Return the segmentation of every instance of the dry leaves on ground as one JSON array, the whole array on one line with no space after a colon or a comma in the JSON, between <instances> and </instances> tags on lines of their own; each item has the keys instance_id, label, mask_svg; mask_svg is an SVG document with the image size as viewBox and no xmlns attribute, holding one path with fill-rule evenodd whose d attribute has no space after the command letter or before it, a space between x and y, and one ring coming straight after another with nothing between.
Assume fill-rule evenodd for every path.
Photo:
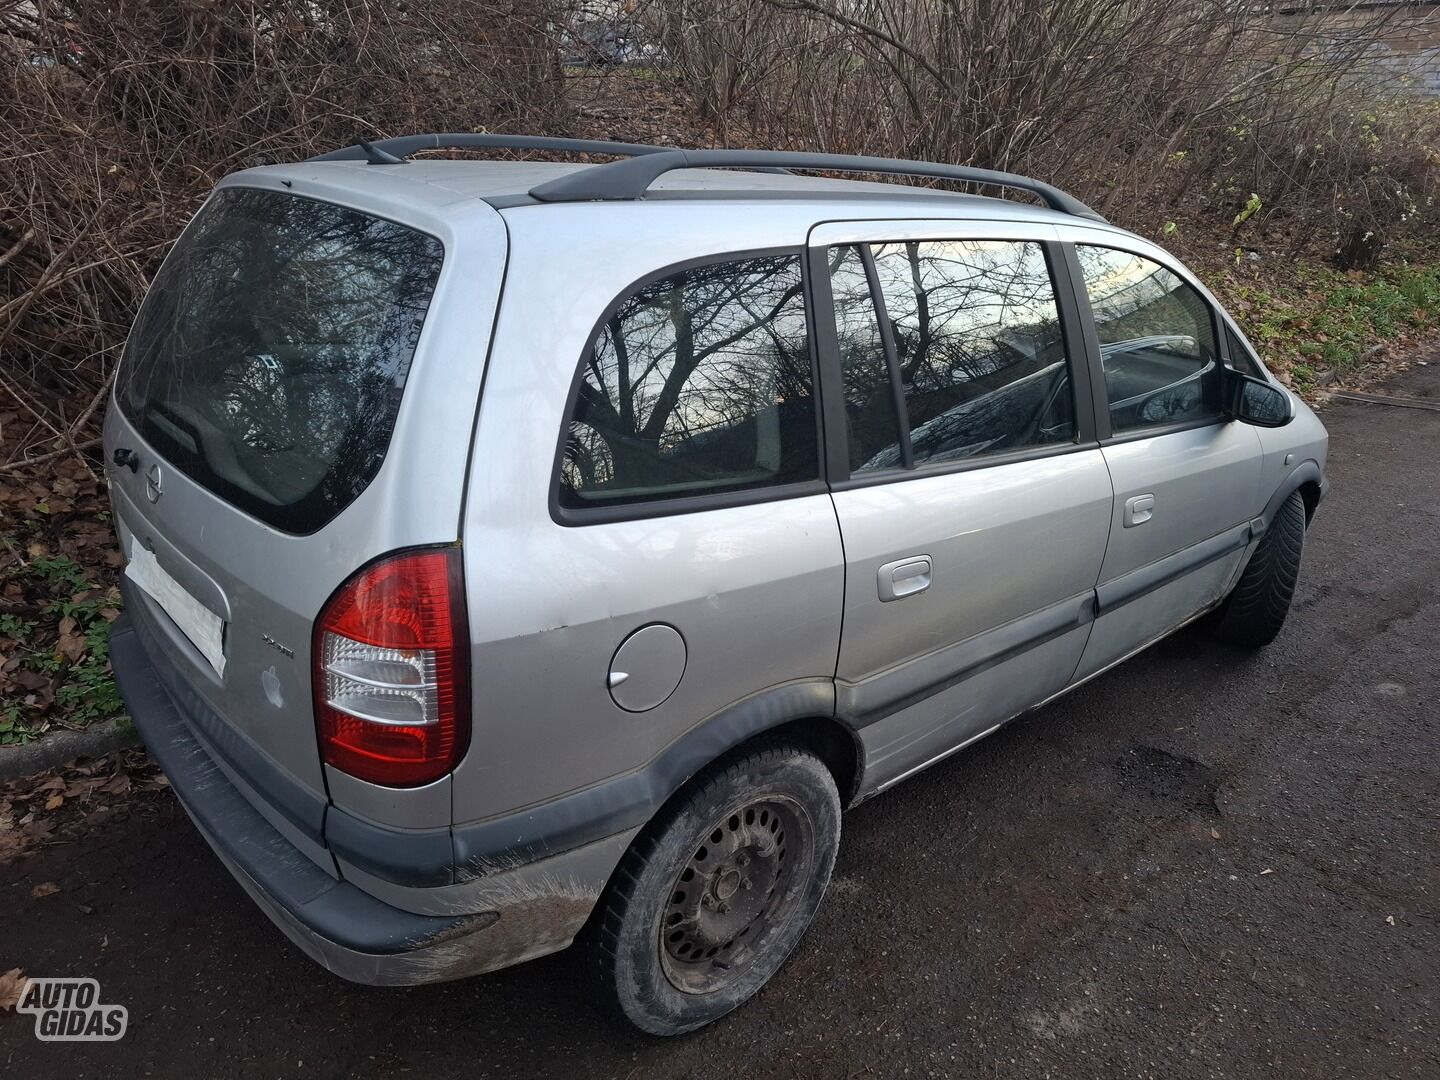
<instances>
[{"instance_id":1,"label":"dry leaves on ground","mask_svg":"<svg viewBox=\"0 0 1440 1080\"><path fill-rule=\"evenodd\" d=\"M0 972L0 1010L10 1011L19 1003L23 995L28 980L21 968L14 968L4 972Z\"/></svg>"},{"instance_id":2,"label":"dry leaves on ground","mask_svg":"<svg viewBox=\"0 0 1440 1080\"><path fill-rule=\"evenodd\" d=\"M0 695L6 706L0 713L0 745L26 741L55 726L76 728L119 713L121 705L108 671L107 644L109 623L119 616L118 568L123 562L108 515L109 505L99 461L68 457L52 462L42 474L26 477L0 472L0 655ZM21 413L0 412L0 461L13 453L29 426Z\"/></svg>"},{"instance_id":3,"label":"dry leaves on ground","mask_svg":"<svg viewBox=\"0 0 1440 1080\"><path fill-rule=\"evenodd\" d=\"M35 847L65 841L108 820L111 815L150 805L146 797L167 787L169 783L141 749L126 749L97 759L69 765L40 775L0 783L0 863Z\"/></svg>"}]
</instances>

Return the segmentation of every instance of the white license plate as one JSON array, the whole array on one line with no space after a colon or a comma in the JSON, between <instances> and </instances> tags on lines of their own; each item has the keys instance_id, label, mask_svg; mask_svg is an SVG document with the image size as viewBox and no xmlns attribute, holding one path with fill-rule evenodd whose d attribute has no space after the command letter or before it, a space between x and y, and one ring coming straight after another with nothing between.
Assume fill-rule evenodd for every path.
<instances>
[{"instance_id":1,"label":"white license plate","mask_svg":"<svg viewBox=\"0 0 1440 1080\"><path fill-rule=\"evenodd\" d=\"M223 675L225 660L223 649L224 621L206 607L159 565L154 554L137 541L133 542L125 573L137 585L153 598L215 670L217 674Z\"/></svg>"}]
</instances>

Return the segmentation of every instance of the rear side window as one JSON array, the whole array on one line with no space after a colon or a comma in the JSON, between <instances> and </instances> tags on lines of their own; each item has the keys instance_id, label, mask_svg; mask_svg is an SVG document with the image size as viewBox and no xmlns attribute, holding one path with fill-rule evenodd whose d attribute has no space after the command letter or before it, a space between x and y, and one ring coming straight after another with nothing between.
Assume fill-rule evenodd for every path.
<instances>
[{"instance_id":1,"label":"rear side window","mask_svg":"<svg viewBox=\"0 0 1440 1080\"><path fill-rule=\"evenodd\" d=\"M387 450L414 351L443 259L442 245L433 237L389 221L319 201L257 189L231 188L218 191L185 233L157 277L131 333L117 389L120 406L145 437L169 460L208 489L273 526L298 534L317 530L350 504L375 476Z\"/></svg>"},{"instance_id":2,"label":"rear side window","mask_svg":"<svg viewBox=\"0 0 1440 1080\"><path fill-rule=\"evenodd\" d=\"M819 467L813 384L799 256L784 254L705 264L674 272L629 292L612 308L583 360L560 469L559 505L573 509L721 494L818 479Z\"/></svg>"},{"instance_id":3,"label":"rear side window","mask_svg":"<svg viewBox=\"0 0 1440 1080\"><path fill-rule=\"evenodd\" d=\"M918 464L957 461L988 454L1075 441L1075 409L1055 291L1042 245L1028 242L977 240L889 243L872 246L876 272L898 366L914 463ZM901 464L898 449L882 450L864 466L874 468Z\"/></svg>"},{"instance_id":4,"label":"rear side window","mask_svg":"<svg viewBox=\"0 0 1440 1080\"><path fill-rule=\"evenodd\" d=\"M1219 415L1221 373L1212 314L1201 294L1175 274L1154 261L1132 253L1105 247L1077 245L1076 252L1091 306L1101 350L1112 428L1117 432Z\"/></svg>"}]
</instances>

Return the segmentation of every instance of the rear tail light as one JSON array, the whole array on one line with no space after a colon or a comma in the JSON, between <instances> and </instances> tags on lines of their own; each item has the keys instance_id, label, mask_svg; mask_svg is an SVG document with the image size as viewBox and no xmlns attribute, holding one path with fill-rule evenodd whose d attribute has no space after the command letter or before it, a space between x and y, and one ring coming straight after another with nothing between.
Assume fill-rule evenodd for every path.
<instances>
[{"instance_id":1,"label":"rear tail light","mask_svg":"<svg viewBox=\"0 0 1440 1080\"><path fill-rule=\"evenodd\" d=\"M459 548L404 551L370 564L344 583L326 605L316 623L312 652L315 711L322 758L328 765L363 780L392 787L420 786L450 773L463 755L469 741L468 640Z\"/></svg>"}]
</instances>

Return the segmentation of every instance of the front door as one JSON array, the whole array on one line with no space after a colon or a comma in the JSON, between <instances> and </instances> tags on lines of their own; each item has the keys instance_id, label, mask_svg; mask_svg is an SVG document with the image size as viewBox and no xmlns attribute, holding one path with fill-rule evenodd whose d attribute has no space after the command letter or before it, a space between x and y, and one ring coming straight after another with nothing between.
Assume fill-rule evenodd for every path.
<instances>
[{"instance_id":1,"label":"front door","mask_svg":"<svg viewBox=\"0 0 1440 1080\"><path fill-rule=\"evenodd\" d=\"M891 784L1063 688L1078 663L1089 632L1094 587L1104 554L1113 499L1108 471L1097 443L1073 295L1057 293L1051 269L1061 255L1050 226L968 222L827 223L812 230L810 260L826 401L827 428L828 469L846 557L845 609L837 672L838 710L862 734L870 788Z\"/></svg>"},{"instance_id":2,"label":"front door","mask_svg":"<svg viewBox=\"0 0 1440 1080\"><path fill-rule=\"evenodd\" d=\"M1115 495L1109 540L1097 588L1097 621L1076 678L1084 678L1158 639L1225 596L1251 539L1250 520L1259 513L1261 445L1255 428L1226 419L1221 410L1222 364L1213 309L1200 291L1156 258L1109 246L1076 244L1072 259L1086 320L1093 325L1092 349L1098 349L1104 388L1098 424Z\"/></svg>"}]
</instances>

